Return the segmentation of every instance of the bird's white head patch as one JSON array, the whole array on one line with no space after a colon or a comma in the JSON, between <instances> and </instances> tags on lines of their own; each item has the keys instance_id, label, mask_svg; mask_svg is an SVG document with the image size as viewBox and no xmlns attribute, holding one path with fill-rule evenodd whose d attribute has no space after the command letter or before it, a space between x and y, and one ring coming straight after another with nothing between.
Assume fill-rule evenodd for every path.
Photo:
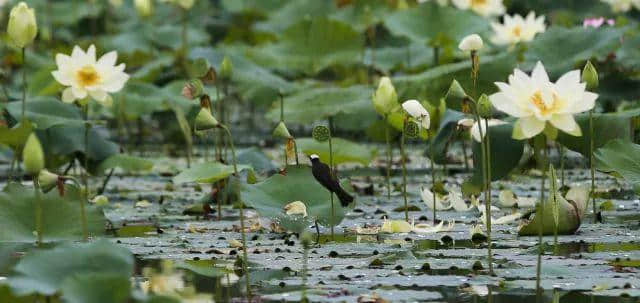
<instances>
[{"instance_id":1,"label":"bird's white head patch","mask_svg":"<svg viewBox=\"0 0 640 303\"><path fill-rule=\"evenodd\" d=\"M311 160L312 158L312 160L315 159L319 159L319 156L317 154L313 154L309 156Z\"/></svg>"}]
</instances>

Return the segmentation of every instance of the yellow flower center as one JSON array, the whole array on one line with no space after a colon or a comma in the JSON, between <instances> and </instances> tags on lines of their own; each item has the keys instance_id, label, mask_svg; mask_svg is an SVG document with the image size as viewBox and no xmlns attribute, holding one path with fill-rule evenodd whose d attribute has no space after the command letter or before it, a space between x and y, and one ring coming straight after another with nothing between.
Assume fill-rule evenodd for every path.
<instances>
[{"instance_id":1,"label":"yellow flower center","mask_svg":"<svg viewBox=\"0 0 640 303\"><path fill-rule=\"evenodd\" d=\"M543 99L541 91L536 91L530 98L530 100L538 109L543 116L556 112L561 103L557 96L553 93L551 104L548 105Z\"/></svg>"},{"instance_id":2,"label":"yellow flower center","mask_svg":"<svg viewBox=\"0 0 640 303\"><path fill-rule=\"evenodd\" d=\"M517 26L513 28L512 32L514 36L519 37L521 36L522 30L520 26Z\"/></svg>"},{"instance_id":3,"label":"yellow flower center","mask_svg":"<svg viewBox=\"0 0 640 303\"><path fill-rule=\"evenodd\" d=\"M76 72L76 79L80 85L85 87L87 86L91 86L96 84L100 81L100 77L94 67L90 65L88 65L83 67Z\"/></svg>"},{"instance_id":4,"label":"yellow flower center","mask_svg":"<svg viewBox=\"0 0 640 303\"><path fill-rule=\"evenodd\" d=\"M485 5L487 2L487 0L472 0L471 3L471 4L473 7Z\"/></svg>"}]
</instances>

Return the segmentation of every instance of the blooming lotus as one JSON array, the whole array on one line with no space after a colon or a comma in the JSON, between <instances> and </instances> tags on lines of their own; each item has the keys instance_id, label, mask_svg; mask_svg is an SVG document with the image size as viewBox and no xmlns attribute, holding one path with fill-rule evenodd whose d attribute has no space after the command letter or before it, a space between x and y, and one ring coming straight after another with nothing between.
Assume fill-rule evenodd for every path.
<instances>
[{"instance_id":1,"label":"blooming lotus","mask_svg":"<svg viewBox=\"0 0 640 303\"><path fill-rule=\"evenodd\" d=\"M469 9L480 15L485 17L501 15L505 13L505 8L502 0L452 0L453 4L460 9Z\"/></svg>"},{"instance_id":2,"label":"blooming lotus","mask_svg":"<svg viewBox=\"0 0 640 303\"><path fill-rule=\"evenodd\" d=\"M72 52L71 56L60 54L56 54L56 62L58 69L52 72L53 77L61 84L68 87L63 91L62 98L64 102L70 103L76 100L80 100L90 96L97 101L102 103L106 103L108 99L109 93L119 92L130 77L124 72L125 64L116 65L117 55L117 51L112 51L104 55L100 59L96 59L96 48L92 44L85 53L80 47L75 46Z\"/></svg>"},{"instance_id":3,"label":"blooming lotus","mask_svg":"<svg viewBox=\"0 0 640 303\"><path fill-rule=\"evenodd\" d=\"M509 76L508 83L496 82L500 92L494 94L489 97L492 104L495 108L512 116L518 118L514 126L513 137L517 139L524 139L531 138L543 131L548 123L555 128L574 136L581 136L581 129L574 119L573 115L590 110L594 107L597 94L586 91L586 84L581 82L580 71L576 70L568 72L562 76L554 83L550 82L548 76L542 63L538 61L530 77L519 69L515 69L513 74Z\"/></svg>"},{"instance_id":4,"label":"blooming lotus","mask_svg":"<svg viewBox=\"0 0 640 303\"><path fill-rule=\"evenodd\" d=\"M525 18L517 14L512 16L508 15L504 15L503 19L503 23L492 22L491 25L494 31L494 35L491 39L493 43L500 45L512 45L521 42L527 42L532 41L535 36L539 33L543 33L546 29L544 22L546 17L542 16L536 17L534 12L530 12Z\"/></svg>"}]
</instances>

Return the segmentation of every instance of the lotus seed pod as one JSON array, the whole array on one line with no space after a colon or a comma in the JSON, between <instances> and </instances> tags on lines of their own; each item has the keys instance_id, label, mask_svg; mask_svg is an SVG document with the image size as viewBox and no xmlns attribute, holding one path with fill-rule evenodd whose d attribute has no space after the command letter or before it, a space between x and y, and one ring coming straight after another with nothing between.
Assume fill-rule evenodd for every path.
<instances>
[{"instance_id":1,"label":"lotus seed pod","mask_svg":"<svg viewBox=\"0 0 640 303\"><path fill-rule=\"evenodd\" d=\"M27 173L32 176L37 176L44 167L44 155L41 144L36 135L33 132L28 138L25 144L23 151L23 160L24 168Z\"/></svg>"},{"instance_id":2,"label":"lotus seed pod","mask_svg":"<svg viewBox=\"0 0 640 303\"><path fill-rule=\"evenodd\" d=\"M491 103L486 95L483 94L479 99L478 102L477 106L478 114L483 118L487 119L491 117L492 111L491 107Z\"/></svg>"},{"instance_id":3,"label":"lotus seed pod","mask_svg":"<svg viewBox=\"0 0 640 303\"><path fill-rule=\"evenodd\" d=\"M418 137L420 129L419 124L413 121L407 121L407 123L405 123L404 129L404 133L406 137L410 138L414 138Z\"/></svg>"},{"instance_id":4,"label":"lotus seed pod","mask_svg":"<svg viewBox=\"0 0 640 303\"><path fill-rule=\"evenodd\" d=\"M231 61L226 55L221 62L220 71L219 75L222 80L231 80L233 73L233 66Z\"/></svg>"},{"instance_id":5,"label":"lotus seed pod","mask_svg":"<svg viewBox=\"0 0 640 303\"><path fill-rule=\"evenodd\" d=\"M596 89L599 85L599 78L598 73L596 69L590 61L587 61L582 73L582 82L585 82L587 86L587 90L591 90L592 91Z\"/></svg>"},{"instance_id":6,"label":"lotus seed pod","mask_svg":"<svg viewBox=\"0 0 640 303\"><path fill-rule=\"evenodd\" d=\"M195 130L198 131L206 130L214 128L219 126L219 123L207 108L201 108L199 112L196 117L195 124Z\"/></svg>"},{"instance_id":7,"label":"lotus seed pod","mask_svg":"<svg viewBox=\"0 0 640 303\"><path fill-rule=\"evenodd\" d=\"M330 136L330 132L329 128L323 125L318 125L313 128L312 133L312 137L316 140L320 142L323 142L329 140Z\"/></svg>"},{"instance_id":8,"label":"lotus seed pod","mask_svg":"<svg viewBox=\"0 0 640 303\"><path fill-rule=\"evenodd\" d=\"M283 138L287 139L292 137L285 124L282 120L281 122L279 122L275 129L274 128L273 135L274 137Z\"/></svg>"},{"instance_id":9,"label":"lotus seed pod","mask_svg":"<svg viewBox=\"0 0 640 303\"><path fill-rule=\"evenodd\" d=\"M203 95L204 89L202 81L198 79L193 79L186 83L183 87L182 92L182 96L183 96L188 99L194 99L199 98Z\"/></svg>"},{"instance_id":10,"label":"lotus seed pod","mask_svg":"<svg viewBox=\"0 0 640 303\"><path fill-rule=\"evenodd\" d=\"M11 9L11 10L7 27L7 32L14 45L20 48L23 48L33 42L37 34L37 24L34 9L29 7L25 2L21 2Z\"/></svg>"}]
</instances>

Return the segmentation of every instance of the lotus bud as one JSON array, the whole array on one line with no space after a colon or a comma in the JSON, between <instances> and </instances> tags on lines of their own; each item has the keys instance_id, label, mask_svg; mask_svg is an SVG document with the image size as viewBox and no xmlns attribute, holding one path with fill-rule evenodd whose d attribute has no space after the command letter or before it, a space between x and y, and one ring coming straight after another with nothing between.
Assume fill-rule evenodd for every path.
<instances>
[{"instance_id":1,"label":"lotus bud","mask_svg":"<svg viewBox=\"0 0 640 303\"><path fill-rule=\"evenodd\" d=\"M221 79L226 81L231 80L233 73L233 66L231 61L226 55L221 62L220 71L220 75Z\"/></svg>"},{"instance_id":2,"label":"lotus bud","mask_svg":"<svg viewBox=\"0 0 640 303\"><path fill-rule=\"evenodd\" d=\"M38 181L39 185L43 188L44 191L47 191L57 185L58 179L59 181L59 175L52 173L46 169L42 169L39 173L38 176Z\"/></svg>"},{"instance_id":3,"label":"lotus bud","mask_svg":"<svg viewBox=\"0 0 640 303\"><path fill-rule=\"evenodd\" d=\"M109 198L103 195L97 195L90 201L93 203L98 206L105 206L109 204Z\"/></svg>"},{"instance_id":4,"label":"lotus bud","mask_svg":"<svg viewBox=\"0 0 640 303\"><path fill-rule=\"evenodd\" d=\"M407 121L407 123L405 123L404 129L404 133L406 137L410 138L414 138L418 137L420 128L418 124L416 122L412 121Z\"/></svg>"},{"instance_id":5,"label":"lotus bud","mask_svg":"<svg viewBox=\"0 0 640 303\"><path fill-rule=\"evenodd\" d=\"M477 106L478 113L481 117L486 119L490 118L492 113L491 104L488 97L484 94L479 98Z\"/></svg>"},{"instance_id":6,"label":"lotus bud","mask_svg":"<svg viewBox=\"0 0 640 303\"><path fill-rule=\"evenodd\" d=\"M459 49L463 51L477 51L483 48L483 42L482 38L478 35L477 34L473 34L467 36L463 38L459 45Z\"/></svg>"},{"instance_id":7,"label":"lotus bud","mask_svg":"<svg viewBox=\"0 0 640 303\"><path fill-rule=\"evenodd\" d=\"M283 121L282 121L280 122L279 122L275 129L274 128L273 135L274 137L285 138L285 139L292 138L292 137Z\"/></svg>"},{"instance_id":8,"label":"lotus bud","mask_svg":"<svg viewBox=\"0 0 640 303\"><path fill-rule=\"evenodd\" d=\"M196 117L195 124L195 130L198 131L206 130L218 127L219 125L218 121L213 116L209 110L208 108L201 107L200 111L199 112Z\"/></svg>"},{"instance_id":9,"label":"lotus bud","mask_svg":"<svg viewBox=\"0 0 640 303\"><path fill-rule=\"evenodd\" d=\"M202 81L198 79L194 79L184 84L182 91L182 96L183 96L188 99L192 100L193 99L199 98L203 95L204 89Z\"/></svg>"},{"instance_id":10,"label":"lotus bud","mask_svg":"<svg viewBox=\"0 0 640 303\"><path fill-rule=\"evenodd\" d=\"M590 61L587 61L582 73L582 82L585 82L587 86L586 85L587 90L591 90L592 91L596 89L599 85L599 78L598 73L596 69Z\"/></svg>"},{"instance_id":11,"label":"lotus bud","mask_svg":"<svg viewBox=\"0 0 640 303\"><path fill-rule=\"evenodd\" d=\"M329 140L330 136L330 132L329 128L323 125L318 125L313 128L312 132L312 136L316 141L323 142Z\"/></svg>"},{"instance_id":12,"label":"lotus bud","mask_svg":"<svg viewBox=\"0 0 640 303\"><path fill-rule=\"evenodd\" d=\"M151 16L153 13L153 4L152 0L134 0L135 7L137 12L139 16L145 18Z\"/></svg>"},{"instance_id":13,"label":"lotus bud","mask_svg":"<svg viewBox=\"0 0 640 303\"><path fill-rule=\"evenodd\" d=\"M460 100L468 97L466 93L458 81L454 79L451 84L446 94L445 99L447 102Z\"/></svg>"},{"instance_id":14,"label":"lotus bud","mask_svg":"<svg viewBox=\"0 0 640 303\"><path fill-rule=\"evenodd\" d=\"M32 176L37 176L44 167L44 155L41 144L36 135L33 133L29 135L23 150L23 160L24 168L27 173Z\"/></svg>"},{"instance_id":15,"label":"lotus bud","mask_svg":"<svg viewBox=\"0 0 640 303\"><path fill-rule=\"evenodd\" d=\"M33 42L37 34L37 24L34 9L29 7L25 2L21 2L13 7L10 14L7 30L9 36L14 45L20 48L23 48Z\"/></svg>"},{"instance_id":16,"label":"lotus bud","mask_svg":"<svg viewBox=\"0 0 640 303\"><path fill-rule=\"evenodd\" d=\"M384 115L390 113L397 104L397 94L395 89L389 77L382 77L379 82L378 88L375 92L372 97L372 101L375 109L379 114Z\"/></svg>"}]
</instances>

